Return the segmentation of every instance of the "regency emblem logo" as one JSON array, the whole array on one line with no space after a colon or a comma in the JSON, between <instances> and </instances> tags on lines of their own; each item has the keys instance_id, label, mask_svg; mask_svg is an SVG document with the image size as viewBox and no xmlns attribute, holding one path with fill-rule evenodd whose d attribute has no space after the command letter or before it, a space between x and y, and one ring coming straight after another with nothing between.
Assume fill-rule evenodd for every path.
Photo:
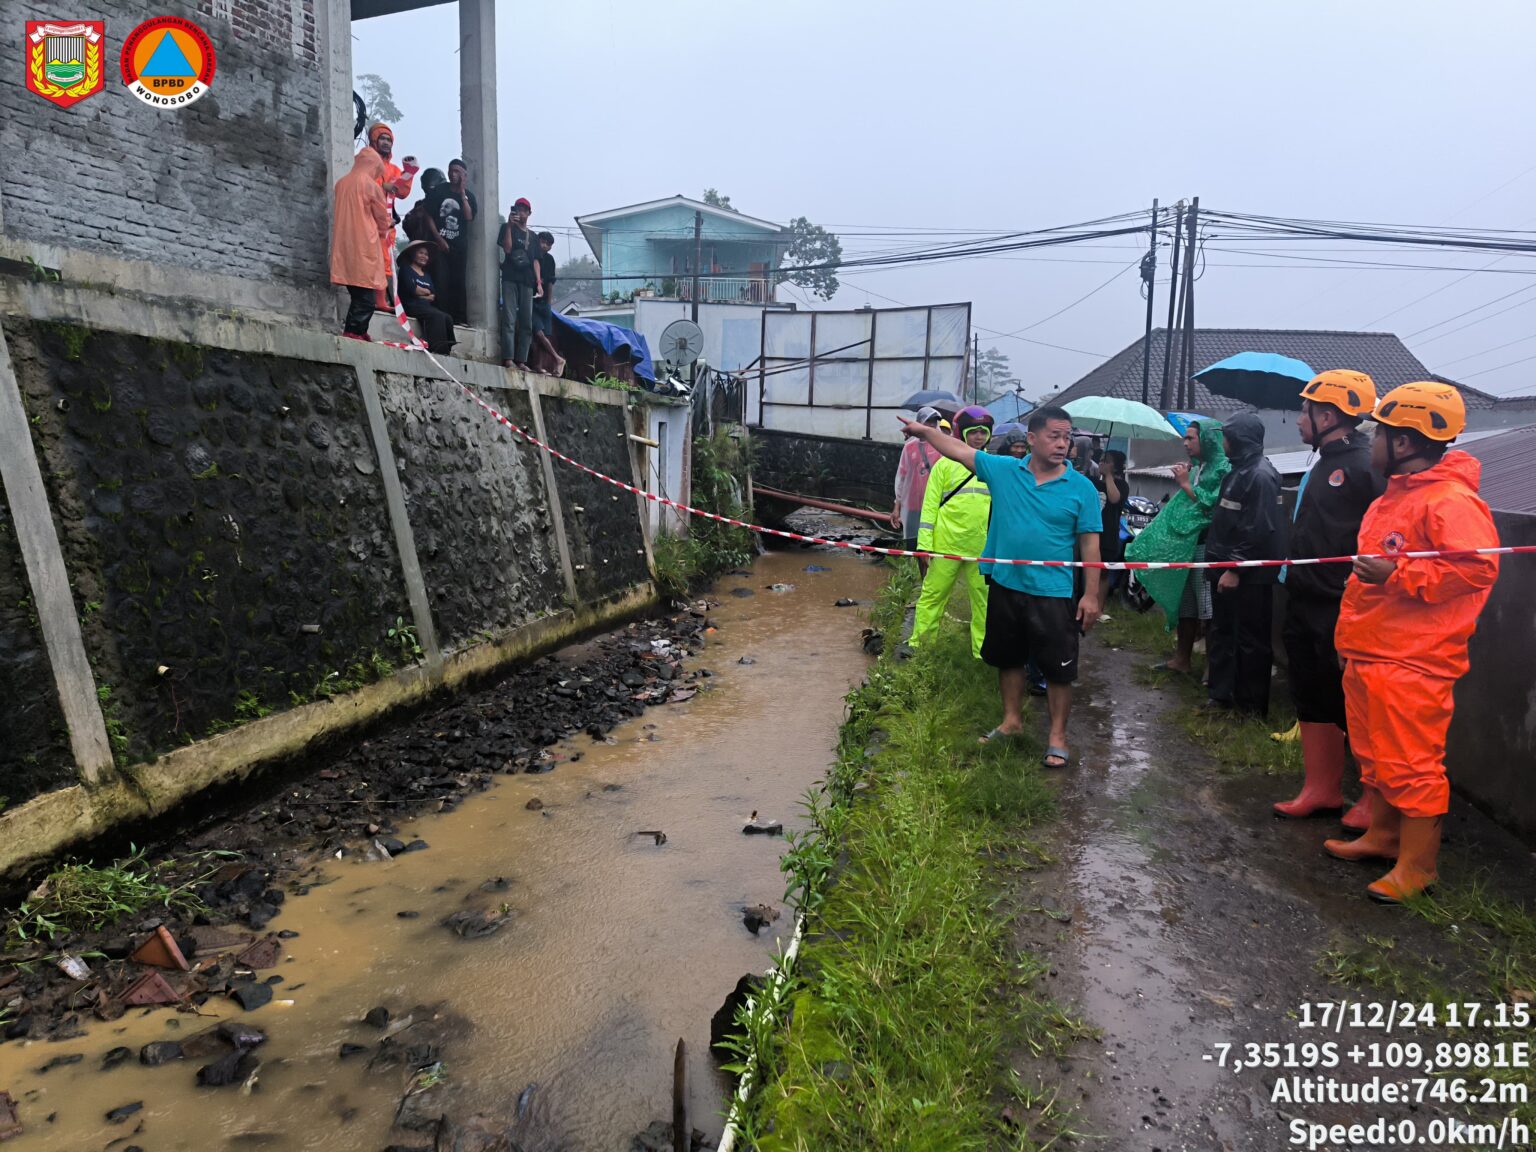
<instances>
[{"instance_id":1,"label":"regency emblem logo","mask_svg":"<svg viewBox=\"0 0 1536 1152\"><path fill-rule=\"evenodd\" d=\"M125 40L121 54L121 70L124 83L134 95L151 106L167 109L179 108L196 101L209 90L214 78L216 59L213 43L205 31L191 20L163 15L141 23Z\"/></svg>"},{"instance_id":2,"label":"regency emblem logo","mask_svg":"<svg viewBox=\"0 0 1536 1152\"><path fill-rule=\"evenodd\" d=\"M26 88L62 108L67 108L101 90L104 82L103 58L105 24L100 21L65 23L27 21L25 27L24 47Z\"/></svg>"}]
</instances>

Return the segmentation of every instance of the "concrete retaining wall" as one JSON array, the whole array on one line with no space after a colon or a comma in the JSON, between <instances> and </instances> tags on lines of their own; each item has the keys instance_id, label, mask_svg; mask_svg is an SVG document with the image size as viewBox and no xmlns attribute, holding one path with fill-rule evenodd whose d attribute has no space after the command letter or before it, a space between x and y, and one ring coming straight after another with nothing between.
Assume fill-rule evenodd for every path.
<instances>
[{"instance_id":1,"label":"concrete retaining wall","mask_svg":"<svg viewBox=\"0 0 1536 1152\"><path fill-rule=\"evenodd\" d=\"M751 431L754 456L753 473L755 482L803 495L843 501L854 501L888 509L893 501L895 472L900 459L901 445L785 432L754 427Z\"/></svg>"},{"instance_id":2,"label":"concrete retaining wall","mask_svg":"<svg viewBox=\"0 0 1536 1152\"><path fill-rule=\"evenodd\" d=\"M1536 589L1536 556L1504 557L1501 572L1470 645L1471 671L1456 687L1456 713L1448 741L1447 762L1453 786L1494 819L1518 834L1527 844L1536 845L1536 707ZM1496 511L1495 519L1503 545L1536 545L1536 516Z\"/></svg>"},{"instance_id":3,"label":"concrete retaining wall","mask_svg":"<svg viewBox=\"0 0 1536 1152\"><path fill-rule=\"evenodd\" d=\"M202 788L253 770L653 601L643 501L534 451L468 401L418 354L63 285L0 277L0 688L0 873L129 819L159 813ZM631 395L450 360L455 373L510 417L591 466L637 484L642 456L633 435L651 421Z\"/></svg>"}]
</instances>

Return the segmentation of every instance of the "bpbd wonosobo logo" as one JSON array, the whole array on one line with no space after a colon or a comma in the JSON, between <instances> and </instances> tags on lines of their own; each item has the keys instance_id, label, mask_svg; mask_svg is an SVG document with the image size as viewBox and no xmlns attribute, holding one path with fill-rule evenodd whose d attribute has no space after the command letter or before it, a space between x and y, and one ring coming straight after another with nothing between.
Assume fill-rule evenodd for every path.
<instances>
[{"instance_id":1,"label":"bpbd wonosobo logo","mask_svg":"<svg viewBox=\"0 0 1536 1152\"><path fill-rule=\"evenodd\" d=\"M134 95L146 103L159 108L178 108L194 102L208 91L214 79L216 56L212 41L204 30L192 21L179 17L163 16L146 21L135 28L124 43L121 55L121 69L124 83Z\"/></svg>"}]
</instances>

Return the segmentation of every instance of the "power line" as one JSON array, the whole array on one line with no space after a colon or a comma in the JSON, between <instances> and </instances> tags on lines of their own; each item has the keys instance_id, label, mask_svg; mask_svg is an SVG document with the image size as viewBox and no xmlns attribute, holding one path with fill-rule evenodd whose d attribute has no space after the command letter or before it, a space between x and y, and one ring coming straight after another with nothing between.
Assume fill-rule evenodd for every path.
<instances>
[{"instance_id":1,"label":"power line","mask_svg":"<svg viewBox=\"0 0 1536 1152\"><path fill-rule=\"evenodd\" d=\"M1498 371L1531 361L1536 359L1536 353L1523 358L1490 368L1480 370L1475 372L1462 374L1462 379L1467 379Z\"/></svg>"},{"instance_id":2,"label":"power line","mask_svg":"<svg viewBox=\"0 0 1536 1152\"><path fill-rule=\"evenodd\" d=\"M1467 316L1510 298L1531 291L1536 285L1526 285L1485 303L1466 310L1453 316L1432 324L1408 334L1407 338L1412 338ZM1484 321L1511 309L1504 309L1487 317L1482 318ZM1447 331L1431 339L1437 340L1452 333ZM1463 328L1473 326L1469 324L1461 326ZM1463 330L1459 328L1451 330L1453 332ZM1481 319L1472 323L1482 323ZM1517 304L1513 307L1521 306Z\"/></svg>"},{"instance_id":3,"label":"power line","mask_svg":"<svg viewBox=\"0 0 1536 1152\"><path fill-rule=\"evenodd\" d=\"M1536 338L1536 333L1529 334L1490 348L1446 362L1442 362L1441 367L1446 367L1469 360L1478 358L1514 345L1524 343Z\"/></svg>"}]
</instances>

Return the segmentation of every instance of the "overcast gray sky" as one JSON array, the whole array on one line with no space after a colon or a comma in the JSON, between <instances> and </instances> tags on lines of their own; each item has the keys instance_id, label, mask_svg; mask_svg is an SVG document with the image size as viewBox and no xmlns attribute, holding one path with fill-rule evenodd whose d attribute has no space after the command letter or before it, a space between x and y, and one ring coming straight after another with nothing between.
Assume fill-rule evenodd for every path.
<instances>
[{"instance_id":1,"label":"overcast gray sky","mask_svg":"<svg viewBox=\"0 0 1536 1152\"><path fill-rule=\"evenodd\" d=\"M1309 218L1526 230L1536 228L1535 5L1528 0L1331 0L1044 3L1021 0L778 0L748 4L726 0L562 0L559 4L504 0L497 9L502 200L529 196L536 226L556 232L559 259L586 252L574 215L716 186L742 211L782 222L801 214L842 234L846 254L915 242L911 237L859 234L935 228L1022 230L1065 224L1200 195L1203 207ZM1196 300L1200 325L1395 330L1430 368L1497 394L1536 392L1536 257L1404 252L1346 244L1258 241L1239 248L1314 254L1309 261L1208 250ZM1021 255L848 275L831 307L972 300L983 343L1006 351L1031 395L1061 388L1140 335L1145 314L1134 270L1025 336L1079 352L998 336L1030 326L1096 287L1140 256L1140 238ZM396 150L442 168L459 147L456 9L450 5L354 24L354 73L384 75L402 112ZM1483 271L1319 267L1317 259L1404 262ZM1507 301L1439 323L1529 285Z\"/></svg>"}]
</instances>

